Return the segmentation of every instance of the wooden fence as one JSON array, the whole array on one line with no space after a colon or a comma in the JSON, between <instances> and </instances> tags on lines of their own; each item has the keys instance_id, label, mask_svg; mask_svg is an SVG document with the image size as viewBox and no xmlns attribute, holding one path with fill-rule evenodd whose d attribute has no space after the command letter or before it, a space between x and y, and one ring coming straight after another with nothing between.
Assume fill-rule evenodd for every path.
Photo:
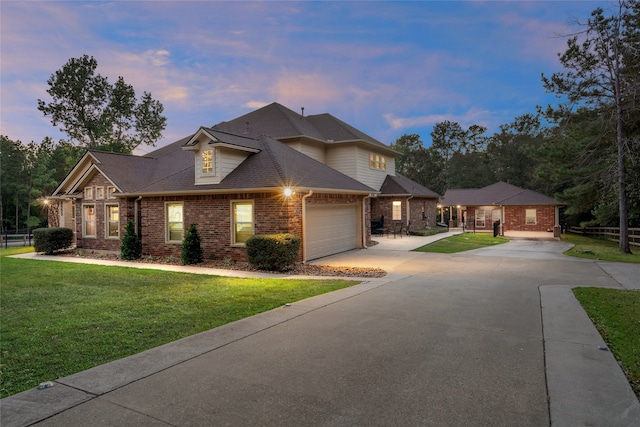
<instances>
[{"instance_id":1,"label":"wooden fence","mask_svg":"<svg viewBox=\"0 0 640 427\"><path fill-rule=\"evenodd\" d=\"M591 237L606 237L610 240L617 241L619 242L619 227L569 227L569 232L571 233L580 234ZM640 228L629 228L629 245L640 246Z\"/></svg>"}]
</instances>

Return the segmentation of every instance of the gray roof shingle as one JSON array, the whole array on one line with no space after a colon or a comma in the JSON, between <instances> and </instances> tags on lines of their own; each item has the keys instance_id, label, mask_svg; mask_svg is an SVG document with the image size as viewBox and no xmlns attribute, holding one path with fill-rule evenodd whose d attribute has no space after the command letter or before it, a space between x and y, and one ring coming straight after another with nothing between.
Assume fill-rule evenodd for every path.
<instances>
[{"instance_id":1,"label":"gray roof shingle","mask_svg":"<svg viewBox=\"0 0 640 427\"><path fill-rule=\"evenodd\" d=\"M184 138L141 157L95 151L90 152L100 163L96 166L125 193L133 195L168 193L194 193L211 191L265 189L277 189L287 186L306 189L327 190L342 192L373 193L373 189L321 163L274 139L266 137L253 138L231 134L213 129L206 129L217 139L227 144L260 150L252 154L218 184L202 185L195 185L195 169L194 153L181 149L192 136Z\"/></svg>"},{"instance_id":2,"label":"gray roof shingle","mask_svg":"<svg viewBox=\"0 0 640 427\"><path fill-rule=\"evenodd\" d=\"M437 198L440 196L435 192L404 176L400 174L396 173L395 177L388 174L380 189L381 196L390 195L410 195L431 198Z\"/></svg>"},{"instance_id":3,"label":"gray roof shingle","mask_svg":"<svg viewBox=\"0 0 640 427\"><path fill-rule=\"evenodd\" d=\"M554 199L534 191L525 189L503 182L498 182L483 188L477 189L455 189L447 190L440 202L445 205L469 205L473 206L492 205L558 205L559 203Z\"/></svg>"}]
</instances>

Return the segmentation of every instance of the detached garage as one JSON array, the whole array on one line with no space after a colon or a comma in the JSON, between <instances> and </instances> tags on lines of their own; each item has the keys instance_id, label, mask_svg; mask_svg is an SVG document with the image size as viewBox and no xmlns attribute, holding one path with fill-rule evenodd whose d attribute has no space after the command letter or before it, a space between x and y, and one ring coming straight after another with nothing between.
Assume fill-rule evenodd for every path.
<instances>
[{"instance_id":1,"label":"detached garage","mask_svg":"<svg viewBox=\"0 0 640 427\"><path fill-rule=\"evenodd\" d=\"M305 237L306 241L305 247L306 251L305 259L310 260L358 248L361 240L361 208L356 205L307 205L306 210Z\"/></svg>"}]
</instances>

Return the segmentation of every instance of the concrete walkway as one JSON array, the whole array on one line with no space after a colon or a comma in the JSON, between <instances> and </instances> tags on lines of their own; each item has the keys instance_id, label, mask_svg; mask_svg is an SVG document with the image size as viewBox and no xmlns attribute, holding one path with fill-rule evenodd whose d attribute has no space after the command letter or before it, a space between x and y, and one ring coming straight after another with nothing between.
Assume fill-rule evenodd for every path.
<instances>
[{"instance_id":1,"label":"concrete walkway","mask_svg":"<svg viewBox=\"0 0 640 427\"><path fill-rule=\"evenodd\" d=\"M596 286L639 289L640 266L595 262L562 256L568 246L555 240L514 240L507 244L451 255L409 252L408 248L420 246L429 239L413 237L381 238L376 246L319 260L320 264L382 267L390 272L385 278L366 281L353 287L308 299L55 381L54 386L44 390L30 390L0 401L2 427L38 424L42 426L90 425L95 426L273 425L382 426L395 425L552 425L639 426L640 405L610 352L570 291L575 286Z\"/></svg>"}]
</instances>

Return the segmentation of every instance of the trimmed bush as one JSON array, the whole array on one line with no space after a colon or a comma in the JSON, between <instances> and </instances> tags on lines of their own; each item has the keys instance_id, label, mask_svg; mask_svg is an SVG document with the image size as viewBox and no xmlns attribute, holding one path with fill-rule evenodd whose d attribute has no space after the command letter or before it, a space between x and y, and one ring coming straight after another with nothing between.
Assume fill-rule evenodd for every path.
<instances>
[{"instance_id":1,"label":"trimmed bush","mask_svg":"<svg viewBox=\"0 0 640 427\"><path fill-rule=\"evenodd\" d=\"M260 235L255 235L249 238L246 243L246 247L248 260L251 265L259 269L275 271L281 271L292 265L297 261L300 248L301 239L293 234L283 233L282 234Z\"/></svg>"},{"instance_id":2,"label":"trimmed bush","mask_svg":"<svg viewBox=\"0 0 640 427\"><path fill-rule=\"evenodd\" d=\"M34 246L36 252L43 252L48 255L52 254L56 251L68 248L73 244L73 232L70 228L54 227L50 228L41 228L33 230Z\"/></svg>"},{"instance_id":3,"label":"trimmed bush","mask_svg":"<svg viewBox=\"0 0 640 427\"><path fill-rule=\"evenodd\" d=\"M200 237L195 224L191 224L182 243L182 250L181 257L182 265L189 265L201 263L203 262L203 254Z\"/></svg>"},{"instance_id":4,"label":"trimmed bush","mask_svg":"<svg viewBox=\"0 0 640 427\"><path fill-rule=\"evenodd\" d=\"M130 219L127 223L121 245L121 259L126 260L132 260L139 259L142 254L142 243L135 231L135 223Z\"/></svg>"}]
</instances>

